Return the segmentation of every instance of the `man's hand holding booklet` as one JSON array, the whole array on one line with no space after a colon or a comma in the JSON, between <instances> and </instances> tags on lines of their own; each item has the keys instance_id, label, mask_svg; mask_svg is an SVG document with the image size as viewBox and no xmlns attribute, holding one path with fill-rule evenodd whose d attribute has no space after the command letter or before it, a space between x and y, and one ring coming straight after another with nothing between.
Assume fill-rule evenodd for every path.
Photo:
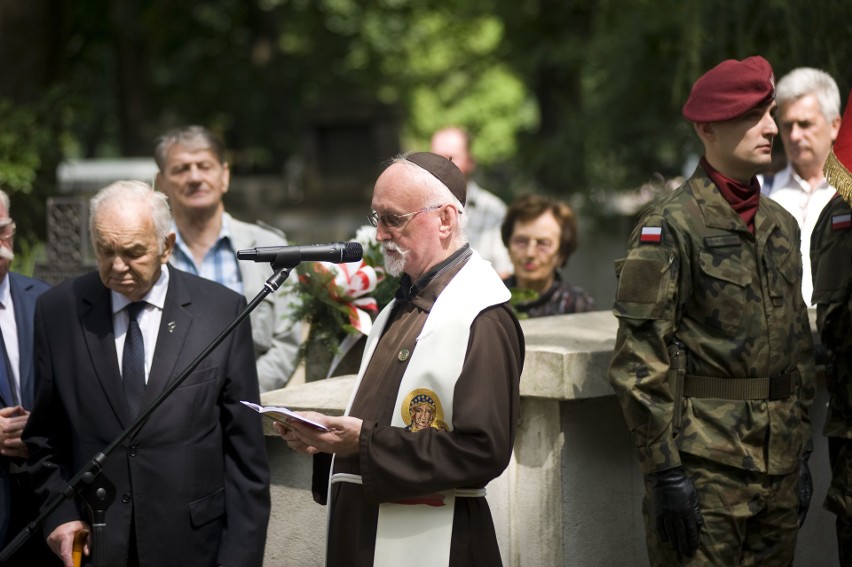
<instances>
[{"instance_id":1,"label":"man's hand holding booklet","mask_svg":"<svg viewBox=\"0 0 852 567\"><path fill-rule=\"evenodd\" d=\"M289 421L293 421L302 423L321 431L331 431L325 426L312 420L305 418L285 407L277 406L263 406L247 401L242 401L241 403L263 415L280 423L286 427Z\"/></svg>"}]
</instances>

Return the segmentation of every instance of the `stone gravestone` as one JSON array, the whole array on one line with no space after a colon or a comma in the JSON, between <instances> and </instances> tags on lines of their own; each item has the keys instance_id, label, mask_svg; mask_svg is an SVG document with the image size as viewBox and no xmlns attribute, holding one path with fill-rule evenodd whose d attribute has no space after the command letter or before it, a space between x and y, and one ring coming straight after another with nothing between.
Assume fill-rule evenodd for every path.
<instances>
[{"instance_id":1,"label":"stone gravestone","mask_svg":"<svg viewBox=\"0 0 852 567\"><path fill-rule=\"evenodd\" d=\"M88 204L85 198L78 197L54 197L47 200L47 260L36 262L33 276L55 285L66 279L71 278L96 269L96 264L92 255L88 229Z\"/></svg>"}]
</instances>

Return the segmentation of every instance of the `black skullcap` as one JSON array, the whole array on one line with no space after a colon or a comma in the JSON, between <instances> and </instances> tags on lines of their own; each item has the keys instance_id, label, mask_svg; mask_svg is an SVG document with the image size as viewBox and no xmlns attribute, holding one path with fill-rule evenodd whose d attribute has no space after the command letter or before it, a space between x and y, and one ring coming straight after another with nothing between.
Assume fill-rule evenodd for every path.
<instances>
[{"instance_id":1,"label":"black skullcap","mask_svg":"<svg viewBox=\"0 0 852 567\"><path fill-rule=\"evenodd\" d=\"M464 206L466 202L466 190L467 184L462 171L451 160L437 154L429 152L417 152L404 156L406 160L416 164L430 173L444 184L461 203Z\"/></svg>"}]
</instances>

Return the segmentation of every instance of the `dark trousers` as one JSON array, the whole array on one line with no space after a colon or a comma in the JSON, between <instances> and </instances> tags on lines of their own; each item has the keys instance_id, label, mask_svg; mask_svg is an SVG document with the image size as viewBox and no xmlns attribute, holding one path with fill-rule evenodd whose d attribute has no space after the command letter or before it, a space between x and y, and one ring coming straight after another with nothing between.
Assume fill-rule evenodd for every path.
<instances>
[{"instance_id":1,"label":"dark trousers","mask_svg":"<svg viewBox=\"0 0 852 567\"><path fill-rule=\"evenodd\" d=\"M4 547L21 532L28 524L38 516L38 502L32 490L26 472L8 475L11 482L10 500L11 504L11 515L7 541L3 543ZM61 561L48 547L40 525L28 539L2 567L32 567L36 566L55 567L62 567Z\"/></svg>"},{"instance_id":2,"label":"dark trousers","mask_svg":"<svg viewBox=\"0 0 852 567\"><path fill-rule=\"evenodd\" d=\"M798 471L779 476L744 470L720 464L692 455L681 453L682 466L695 485L704 522L699 534L700 538L699 548L693 557L680 557L668 543L661 541L651 517L651 504L647 489L643 507L650 564L655 567L707 567L753 565L778 567L792 565L798 531L798 500L797 493Z\"/></svg>"},{"instance_id":3,"label":"dark trousers","mask_svg":"<svg viewBox=\"0 0 852 567\"><path fill-rule=\"evenodd\" d=\"M828 437L830 463L832 468L832 481L825 503L825 508L836 514L836 532L838 543L838 553L841 567L852 567L852 512L850 499L847 495L852 487L852 440L832 437Z\"/></svg>"}]
</instances>

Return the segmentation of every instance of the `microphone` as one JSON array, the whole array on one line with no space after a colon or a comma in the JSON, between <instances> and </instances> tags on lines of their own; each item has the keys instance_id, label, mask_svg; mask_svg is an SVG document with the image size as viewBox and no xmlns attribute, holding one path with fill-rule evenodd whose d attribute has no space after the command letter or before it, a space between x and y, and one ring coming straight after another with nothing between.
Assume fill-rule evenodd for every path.
<instances>
[{"instance_id":1,"label":"microphone","mask_svg":"<svg viewBox=\"0 0 852 567\"><path fill-rule=\"evenodd\" d=\"M324 261L334 263L344 263L362 260L363 252L361 244L354 241L349 242L336 242L325 244L318 244L302 246L277 246L261 247L241 250L237 252L237 259L258 262L268 262L280 265L294 265L306 261Z\"/></svg>"}]
</instances>

